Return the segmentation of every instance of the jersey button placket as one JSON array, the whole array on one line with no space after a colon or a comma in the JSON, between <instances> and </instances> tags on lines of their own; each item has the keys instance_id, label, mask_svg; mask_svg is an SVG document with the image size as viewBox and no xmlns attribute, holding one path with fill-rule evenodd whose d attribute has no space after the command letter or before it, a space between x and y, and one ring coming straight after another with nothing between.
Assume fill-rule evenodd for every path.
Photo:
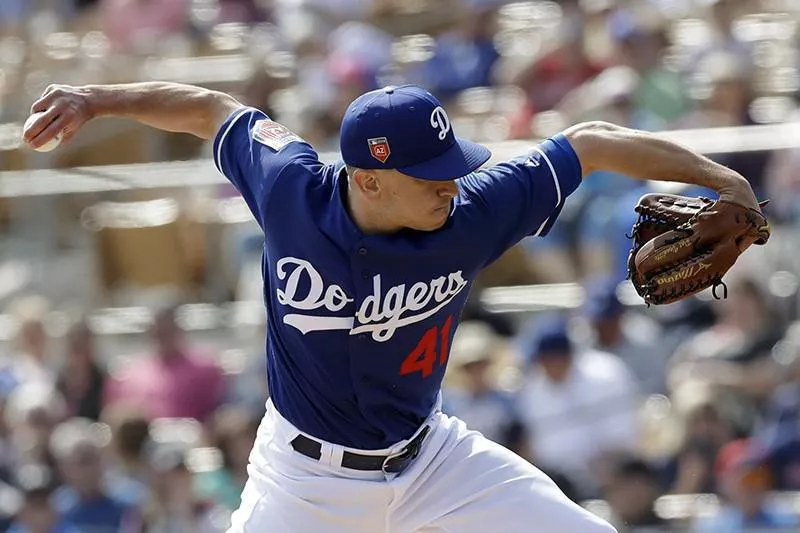
<instances>
[{"instance_id":1,"label":"jersey button placket","mask_svg":"<svg viewBox=\"0 0 800 533\"><path fill-rule=\"evenodd\" d=\"M363 246L359 246L356 251L359 258L364 258L368 255L368 251L367 247ZM370 271L366 268L361 268L360 275L361 273L361 279L365 281L370 279L371 275ZM359 341L364 341L368 338L368 334L363 333L356 336ZM353 265L355 267L358 263L363 267L363 262L357 259Z\"/></svg>"}]
</instances>

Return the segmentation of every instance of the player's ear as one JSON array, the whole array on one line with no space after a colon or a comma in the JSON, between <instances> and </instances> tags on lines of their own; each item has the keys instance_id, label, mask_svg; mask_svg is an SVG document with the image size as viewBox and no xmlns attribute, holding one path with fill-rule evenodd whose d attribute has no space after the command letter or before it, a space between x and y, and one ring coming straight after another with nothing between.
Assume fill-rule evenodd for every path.
<instances>
[{"instance_id":1,"label":"player's ear","mask_svg":"<svg viewBox=\"0 0 800 533\"><path fill-rule=\"evenodd\" d=\"M377 195L380 191L380 181L378 175L374 171L365 169L354 169L351 175L352 181L361 192L367 195L372 196Z\"/></svg>"}]
</instances>

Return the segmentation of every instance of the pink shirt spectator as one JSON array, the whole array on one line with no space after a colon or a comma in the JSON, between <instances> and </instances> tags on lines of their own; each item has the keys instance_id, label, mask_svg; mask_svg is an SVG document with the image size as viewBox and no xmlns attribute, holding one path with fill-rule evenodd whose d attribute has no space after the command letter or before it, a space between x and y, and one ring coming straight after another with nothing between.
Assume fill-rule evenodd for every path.
<instances>
[{"instance_id":1,"label":"pink shirt spectator","mask_svg":"<svg viewBox=\"0 0 800 533\"><path fill-rule=\"evenodd\" d=\"M224 390L224 379L221 369L208 358L189 351L169 359L153 356L134 363L122 376L116 377L107 383L105 393L105 406L122 403L136 405L143 409L146 415L152 418L192 418L203 421L220 405Z\"/></svg>"},{"instance_id":2,"label":"pink shirt spectator","mask_svg":"<svg viewBox=\"0 0 800 533\"><path fill-rule=\"evenodd\" d=\"M101 0L101 16L103 27L117 51L129 51L144 43L156 43L160 38L184 31L188 24L188 0Z\"/></svg>"}]
</instances>

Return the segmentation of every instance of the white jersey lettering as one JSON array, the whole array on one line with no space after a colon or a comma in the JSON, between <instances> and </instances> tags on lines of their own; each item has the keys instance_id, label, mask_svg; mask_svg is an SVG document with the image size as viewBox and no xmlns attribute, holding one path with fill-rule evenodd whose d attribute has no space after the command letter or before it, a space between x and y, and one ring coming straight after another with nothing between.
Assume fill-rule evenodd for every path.
<instances>
[{"instance_id":1,"label":"white jersey lettering","mask_svg":"<svg viewBox=\"0 0 800 533\"><path fill-rule=\"evenodd\" d=\"M428 282L416 282L408 290L406 284L395 285L382 292L381 274L373 276L373 293L364 298L354 317L350 317L287 313L282 321L305 334L313 331L348 330L351 335L370 333L375 341L384 342L390 339L399 328L425 320L452 301L468 284L460 270L447 275L434 278ZM339 285L326 283L313 265L308 261L292 257L279 259L277 266L278 280L286 280L284 288L276 291L279 304L301 311L309 311L322 308L333 313L340 311L350 302L354 302ZM306 281L309 287L306 293L300 294L299 288L301 281Z\"/></svg>"}]
</instances>

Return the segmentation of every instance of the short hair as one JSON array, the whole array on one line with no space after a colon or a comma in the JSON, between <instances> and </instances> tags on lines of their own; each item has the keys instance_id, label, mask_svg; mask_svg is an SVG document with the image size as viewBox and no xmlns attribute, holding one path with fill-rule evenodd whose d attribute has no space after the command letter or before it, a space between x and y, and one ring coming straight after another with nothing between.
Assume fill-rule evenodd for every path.
<instances>
[{"instance_id":1,"label":"short hair","mask_svg":"<svg viewBox=\"0 0 800 533\"><path fill-rule=\"evenodd\" d=\"M15 474L15 485L22 493L26 499L36 500L49 497L55 487L55 476L49 467L41 464L27 464L20 467Z\"/></svg>"},{"instance_id":2,"label":"short hair","mask_svg":"<svg viewBox=\"0 0 800 533\"><path fill-rule=\"evenodd\" d=\"M77 450L84 446L89 446L100 450L109 442L110 432L106 426L86 418L72 418L58 425L54 430L50 439L50 450L55 459L64 459L69 457Z\"/></svg>"},{"instance_id":3,"label":"short hair","mask_svg":"<svg viewBox=\"0 0 800 533\"><path fill-rule=\"evenodd\" d=\"M22 296L14 300L9 304L8 311L12 318L22 324L33 322L43 322L52 309L51 301L41 295L29 295Z\"/></svg>"},{"instance_id":4,"label":"short hair","mask_svg":"<svg viewBox=\"0 0 800 533\"><path fill-rule=\"evenodd\" d=\"M29 382L18 386L9 395L5 409L5 421L8 426L13 427L24 423L29 415L37 411L42 411L46 412L50 421L54 423L61 420L66 415L66 403L63 397L53 385L41 382Z\"/></svg>"},{"instance_id":5,"label":"short hair","mask_svg":"<svg viewBox=\"0 0 800 533\"><path fill-rule=\"evenodd\" d=\"M618 479L628 479L633 478L644 479L656 483L658 482L658 477L656 471L648 463L641 459L636 457L627 457L619 460L613 469L614 477Z\"/></svg>"},{"instance_id":6,"label":"short hair","mask_svg":"<svg viewBox=\"0 0 800 533\"><path fill-rule=\"evenodd\" d=\"M119 455L126 458L135 458L142 457L146 446L150 440L150 422L144 414L135 408L122 406L109 413L108 422L111 428L111 437L113 445Z\"/></svg>"}]
</instances>

